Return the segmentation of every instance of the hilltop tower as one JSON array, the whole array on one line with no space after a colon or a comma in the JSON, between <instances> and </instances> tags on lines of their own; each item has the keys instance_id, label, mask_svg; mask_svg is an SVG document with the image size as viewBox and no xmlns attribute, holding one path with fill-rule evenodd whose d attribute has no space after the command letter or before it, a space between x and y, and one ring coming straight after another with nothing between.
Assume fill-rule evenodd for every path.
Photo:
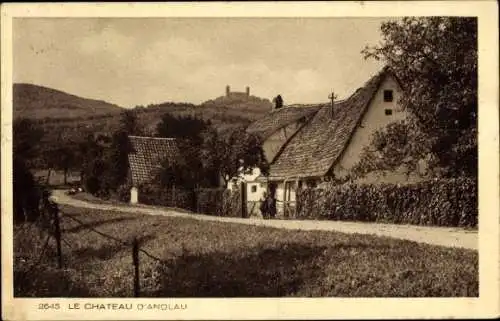
<instances>
[{"instance_id":1,"label":"hilltop tower","mask_svg":"<svg viewBox=\"0 0 500 321\"><path fill-rule=\"evenodd\" d=\"M248 86L246 87L246 91L231 91L231 88L228 84L226 87L226 93L225 97L228 98L244 100L248 100L250 96L250 87Z\"/></svg>"}]
</instances>

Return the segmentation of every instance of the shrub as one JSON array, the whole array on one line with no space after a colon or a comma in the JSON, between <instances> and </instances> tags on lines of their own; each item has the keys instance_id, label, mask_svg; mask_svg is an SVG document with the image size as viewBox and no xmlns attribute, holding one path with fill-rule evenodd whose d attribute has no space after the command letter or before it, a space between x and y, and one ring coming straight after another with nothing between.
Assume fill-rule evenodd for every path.
<instances>
[{"instance_id":1,"label":"shrub","mask_svg":"<svg viewBox=\"0 0 500 321\"><path fill-rule=\"evenodd\" d=\"M126 183L119 186L117 190L117 196L119 201L126 202L130 202L130 190L132 186L131 185Z\"/></svg>"},{"instance_id":2,"label":"shrub","mask_svg":"<svg viewBox=\"0 0 500 321\"><path fill-rule=\"evenodd\" d=\"M222 204L222 216L235 217L241 217L242 215L241 198L241 194L239 190L233 191L227 189L223 191Z\"/></svg>"},{"instance_id":3,"label":"shrub","mask_svg":"<svg viewBox=\"0 0 500 321\"><path fill-rule=\"evenodd\" d=\"M175 207L185 209L190 211L194 210L194 204L195 198L194 191L176 188L163 188L154 184L144 184L139 187L139 192L138 201L143 204L164 206L169 207Z\"/></svg>"},{"instance_id":4,"label":"shrub","mask_svg":"<svg viewBox=\"0 0 500 321\"><path fill-rule=\"evenodd\" d=\"M196 199L197 197L196 206L197 206L196 211L200 213L219 216L223 216L223 197L225 189L221 188L205 188L201 189L196 189Z\"/></svg>"},{"instance_id":5,"label":"shrub","mask_svg":"<svg viewBox=\"0 0 500 321\"><path fill-rule=\"evenodd\" d=\"M392 184L360 184L348 183L340 185L333 185L323 189L308 189L297 191L297 214L299 218L308 219L322 219L380 222L404 224L467 227L476 227L478 220L477 195L477 180L469 178L457 178L422 182L415 184L401 186Z\"/></svg>"},{"instance_id":6,"label":"shrub","mask_svg":"<svg viewBox=\"0 0 500 321\"><path fill-rule=\"evenodd\" d=\"M233 192L223 188L202 188L194 190L174 188L163 188L155 184L144 184L139 187L139 197L138 202L144 204L171 207L176 207L203 214L232 217L240 217L242 216L240 191Z\"/></svg>"}]
</instances>

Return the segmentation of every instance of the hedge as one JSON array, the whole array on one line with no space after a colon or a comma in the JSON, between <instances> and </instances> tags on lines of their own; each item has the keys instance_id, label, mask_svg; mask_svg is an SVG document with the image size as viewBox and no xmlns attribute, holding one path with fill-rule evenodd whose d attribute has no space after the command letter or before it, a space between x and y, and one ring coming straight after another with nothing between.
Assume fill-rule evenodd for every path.
<instances>
[{"instance_id":1,"label":"hedge","mask_svg":"<svg viewBox=\"0 0 500 321\"><path fill-rule=\"evenodd\" d=\"M223 192L222 205L222 210L223 216L234 217L242 217L242 210L241 193L239 190L233 191L227 189Z\"/></svg>"},{"instance_id":2,"label":"hedge","mask_svg":"<svg viewBox=\"0 0 500 321\"><path fill-rule=\"evenodd\" d=\"M230 217L242 217L240 193L237 191L231 191L223 188L211 189L205 188L205 189L196 189L197 201L197 212L210 215Z\"/></svg>"},{"instance_id":3,"label":"hedge","mask_svg":"<svg viewBox=\"0 0 500 321\"><path fill-rule=\"evenodd\" d=\"M168 189L159 187L152 184L147 184L139 187L138 199L139 203L150 205L154 205L170 207L175 207L193 211L195 210L195 198L194 191L176 188L172 188Z\"/></svg>"},{"instance_id":4,"label":"hedge","mask_svg":"<svg viewBox=\"0 0 500 321\"><path fill-rule=\"evenodd\" d=\"M297 217L303 219L320 219L377 222L405 224L465 227L476 227L478 221L477 180L469 178L457 178L421 182L409 185L381 184L363 184L347 183L340 185L333 185L323 189L305 189L297 191Z\"/></svg>"},{"instance_id":5,"label":"hedge","mask_svg":"<svg viewBox=\"0 0 500 321\"><path fill-rule=\"evenodd\" d=\"M239 191L233 192L229 190L221 188L204 188L192 190L176 188L162 188L153 184L143 184L139 189L138 201L143 204L182 208L191 211L203 214L219 216L238 217L242 216L240 195Z\"/></svg>"}]
</instances>

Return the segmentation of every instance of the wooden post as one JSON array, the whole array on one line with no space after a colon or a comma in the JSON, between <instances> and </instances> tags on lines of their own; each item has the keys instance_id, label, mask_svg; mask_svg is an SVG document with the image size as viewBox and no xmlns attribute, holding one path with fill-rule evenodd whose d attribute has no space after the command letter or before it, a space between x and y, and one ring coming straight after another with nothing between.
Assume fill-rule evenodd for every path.
<instances>
[{"instance_id":1,"label":"wooden post","mask_svg":"<svg viewBox=\"0 0 500 321\"><path fill-rule=\"evenodd\" d=\"M133 243L132 250L132 254L134 269L134 297L139 297L140 290L139 275L139 246L137 238L134 238Z\"/></svg>"},{"instance_id":2,"label":"wooden post","mask_svg":"<svg viewBox=\"0 0 500 321\"><path fill-rule=\"evenodd\" d=\"M192 200L193 200L192 208L195 213L198 213L198 188L194 188L196 189L193 189L193 196Z\"/></svg>"},{"instance_id":3,"label":"wooden post","mask_svg":"<svg viewBox=\"0 0 500 321\"><path fill-rule=\"evenodd\" d=\"M172 201L173 207L176 207L177 203L176 205L176 200L175 198L176 196L175 183L172 187Z\"/></svg>"},{"instance_id":4,"label":"wooden post","mask_svg":"<svg viewBox=\"0 0 500 321\"><path fill-rule=\"evenodd\" d=\"M53 212L55 229L55 235L57 246L58 267L60 270L62 267L62 257L61 238L61 234L59 218L58 207L56 203L55 203L51 205L51 207Z\"/></svg>"},{"instance_id":5,"label":"wooden post","mask_svg":"<svg viewBox=\"0 0 500 321\"><path fill-rule=\"evenodd\" d=\"M246 218L246 206L247 208L246 199L246 184L247 183L243 182L241 184L241 204L242 210L241 208L242 213L241 213L243 218Z\"/></svg>"}]
</instances>

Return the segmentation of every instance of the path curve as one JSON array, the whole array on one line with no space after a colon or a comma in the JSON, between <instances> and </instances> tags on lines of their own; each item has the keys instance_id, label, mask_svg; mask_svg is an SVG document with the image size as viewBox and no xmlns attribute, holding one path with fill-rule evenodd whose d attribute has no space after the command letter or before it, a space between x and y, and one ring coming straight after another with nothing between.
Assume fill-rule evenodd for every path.
<instances>
[{"instance_id":1,"label":"path curve","mask_svg":"<svg viewBox=\"0 0 500 321\"><path fill-rule=\"evenodd\" d=\"M394 238L441 246L462 248L476 250L478 249L478 236L477 231L466 230L458 228L432 227L424 226L404 225L373 223L335 221L295 220L265 220L257 218L238 218L211 216L207 215L182 213L172 210L159 208L143 205L122 205L100 204L79 200L67 195L65 190L54 190L52 194L52 199L59 204L82 208L117 211L129 213L138 213L150 215L157 215L188 218L192 219L253 225L294 230L314 230L333 231L352 234L356 233L374 235Z\"/></svg>"}]
</instances>

